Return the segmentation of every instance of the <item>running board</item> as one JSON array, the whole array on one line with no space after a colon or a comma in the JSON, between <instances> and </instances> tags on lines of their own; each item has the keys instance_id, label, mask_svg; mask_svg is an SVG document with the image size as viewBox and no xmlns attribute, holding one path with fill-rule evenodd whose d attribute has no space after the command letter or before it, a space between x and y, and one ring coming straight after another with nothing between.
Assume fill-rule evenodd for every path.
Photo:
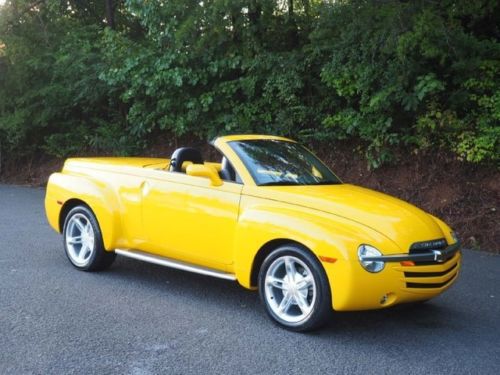
<instances>
[{"instance_id":1,"label":"running board","mask_svg":"<svg viewBox=\"0 0 500 375\"><path fill-rule=\"evenodd\" d=\"M191 272L214 277L232 281L236 280L235 275L208 268L187 263L156 255L151 254L136 250L115 249L115 253L127 257L167 267Z\"/></svg>"}]
</instances>

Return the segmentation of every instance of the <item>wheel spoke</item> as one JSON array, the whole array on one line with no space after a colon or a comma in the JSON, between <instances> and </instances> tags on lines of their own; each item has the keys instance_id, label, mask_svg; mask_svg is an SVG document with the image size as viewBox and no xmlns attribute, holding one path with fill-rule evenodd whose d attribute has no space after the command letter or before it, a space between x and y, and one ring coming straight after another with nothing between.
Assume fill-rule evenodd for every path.
<instances>
[{"instance_id":1,"label":"wheel spoke","mask_svg":"<svg viewBox=\"0 0 500 375\"><path fill-rule=\"evenodd\" d=\"M280 312L281 313L286 313L290 307L292 303L293 299L290 293L286 292L285 291L283 298L280 303L278 307L278 309Z\"/></svg>"},{"instance_id":2,"label":"wheel spoke","mask_svg":"<svg viewBox=\"0 0 500 375\"><path fill-rule=\"evenodd\" d=\"M304 289L308 289L312 284L313 278L309 275L297 282L297 287L299 290Z\"/></svg>"},{"instance_id":3,"label":"wheel spoke","mask_svg":"<svg viewBox=\"0 0 500 375\"><path fill-rule=\"evenodd\" d=\"M68 237L67 240L68 244L74 245L77 244L81 244L82 242L82 237L80 236L77 236L73 237Z\"/></svg>"},{"instance_id":4,"label":"wheel spoke","mask_svg":"<svg viewBox=\"0 0 500 375\"><path fill-rule=\"evenodd\" d=\"M80 219L75 219L74 222L76 226L77 226L80 231L80 233L83 233L85 230L85 226Z\"/></svg>"},{"instance_id":5,"label":"wheel spoke","mask_svg":"<svg viewBox=\"0 0 500 375\"><path fill-rule=\"evenodd\" d=\"M267 276L266 281L266 283L280 289L284 289L284 280L282 279L271 276Z\"/></svg>"},{"instance_id":6,"label":"wheel spoke","mask_svg":"<svg viewBox=\"0 0 500 375\"><path fill-rule=\"evenodd\" d=\"M88 246L87 244L84 244L81 249L78 255L78 258L82 261L84 261L86 256L90 251L91 250Z\"/></svg>"},{"instance_id":7,"label":"wheel spoke","mask_svg":"<svg viewBox=\"0 0 500 375\"><path fill-rule=\"evenodd\" d=\"M310 308L310 307L305 298L299 293L295 299L299 307L303 314L307 314L309 312Z\"/></svg>"},{"instance_id":8,"label":"wheel spoke","mask_svg":"<svg viewBox=\"0 0 500 375\"><path fill-rule=\"evenodd\" d=\"M89 221L85 226L85 231L89 236L93 234L92 226L91 225Z\"/></svg>"},{"instance_id":9,"label":"wheel spoke","mask_svg":"<svg viewBox=\"0 0 500 375\"><path fill-rule=\"evenodd\" d=\"M290 257L285 257L284 259L286 272L290 279L290 280L294 280L295 278L296 270L294 262Z\"/></svg>"}]
</instances>

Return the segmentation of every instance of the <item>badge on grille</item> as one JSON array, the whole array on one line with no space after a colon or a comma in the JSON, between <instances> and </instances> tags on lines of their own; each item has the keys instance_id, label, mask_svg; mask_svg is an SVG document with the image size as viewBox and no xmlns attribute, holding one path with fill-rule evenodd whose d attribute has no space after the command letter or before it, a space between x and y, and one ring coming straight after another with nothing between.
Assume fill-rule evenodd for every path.
<instances>
[{"instance_id":1,"label":"badge on grille","mask_svg":"<svg viewBox=\"0 0 500 375\"><path fill-rule=\"evenodd\" d=\"M436 262L440 262L440 263L445 261L446 260L446 256L442 251L438 250L432 250L432 252L434 255L434 259Z\"/></svg>"}]
</instances>

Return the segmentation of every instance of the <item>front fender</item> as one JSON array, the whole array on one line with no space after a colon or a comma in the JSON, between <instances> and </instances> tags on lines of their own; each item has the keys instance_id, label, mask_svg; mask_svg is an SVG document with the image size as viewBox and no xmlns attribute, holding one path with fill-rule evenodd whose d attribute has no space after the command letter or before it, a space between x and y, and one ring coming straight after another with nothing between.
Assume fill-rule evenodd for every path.
<instances>
[{"instance_id":1,"label":"front fender","mask_svg":"<svg viewBox=\"0 0 500 375\"><path fill-rule=\"evenodd\" d=\"M254 260L260 249L269 242L278 239L283 239L297 242L307 247L320 260L324 257L337 259L334 263L328 262L322 262L323 266L330 271L326 273L330 275L337 269L339 277L336 282L341 283L344 276L349 277L348 268L354 258L357 262L357 249L361 240L372 239L372 243L377 244L383 243L386 248L395 246L392 242L379 233L367 227L347 219L323 212L303 207L261 198L242 196L239 220L235 237L235 261L234 268L237 279L242 286L252 289L251 277Z\"/></svg>"},{"instance_id":2,"label":"front fender","mask_svg":"<svg viewBox=\"0 0 500 375\"><path fill-rule=\"evenodd\" d=\"M116 247L122 228L118 202L116 194L112 190L110 186L95 180L88 176L84 176L61 173L55 173L50 176L47 186L45 202L46 213L49 223L56 231L60 232L59 223L60 214L65 203L72 199L77 199L82 201L90 207L94 213L101 229L104 245L107 250L111 250Z\"/></svg>"}]
</instances>

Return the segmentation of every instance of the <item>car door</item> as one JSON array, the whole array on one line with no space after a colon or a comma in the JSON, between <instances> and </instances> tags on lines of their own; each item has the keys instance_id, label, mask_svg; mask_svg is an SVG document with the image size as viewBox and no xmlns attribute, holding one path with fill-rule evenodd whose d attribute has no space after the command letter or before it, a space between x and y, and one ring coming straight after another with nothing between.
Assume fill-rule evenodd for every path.
<instances>
[{"instance_id":1,"label":"car door","mask_svg":"<svg viewBox=\"0 0 500 375\"><path fill-rule=\"evenodd\" d=\"M237 224L242 185L230 182L225 182L220 186L211 186L208 178L191 176L181 173L161 171L156 171L155 175L145 181L142 198L142 210L144 231L147 237L147 242L153 253L213 268L224 270L233 262L233 244L235 228Z\"/></svg>"}]
</instances>

